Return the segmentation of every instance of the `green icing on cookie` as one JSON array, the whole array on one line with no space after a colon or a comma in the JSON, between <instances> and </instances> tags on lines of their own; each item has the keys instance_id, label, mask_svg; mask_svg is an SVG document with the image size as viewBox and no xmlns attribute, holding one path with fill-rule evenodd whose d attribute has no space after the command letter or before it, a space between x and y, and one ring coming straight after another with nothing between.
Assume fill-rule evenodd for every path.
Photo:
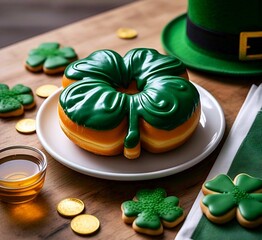
<instances>
[{"instance_id":1,"label":"green icing on cookie","mask_svg":"<svg viewBox=\"0 0 262 240\"><path fill-rule=\"evenodd\" d=\"M19 84L15 85L12 89L9 89L8 85L4 84L0 84L0 113L7 113L13 111L14 111L23 107L23 105L28 105L33 103L34 102L34 98L32 94L32 92L30 88L21 84Z\"/></svg>"},{"instance_id":2,"label":"green icing on cookie","mask_svg":"<svg viewBox=\"0 0 262 240\"><path fill-rule=\"evenodd\" d=\"M179 200L177 197L173 196L166 197L166 193L164 189L160 188L152 190L147 189L141 190L136 194L136 200L128 201L124 202L122 205L124 213L127 217L136 217L135 221L136 225L142 228L157 229L161 228L161 221L163 220L168 222L172 222L176 220L183 215L183 209L178 206Z\"/></svg>"},{"instance_id":3,"label":"green icing on cookie","mask_svg":"<svg viewBox=\"0 0 262 240\"><path fill-rule=\"evenodd\" d=\"M225 214L234 208L238 208L240 213L245 220L252 221L262 217L262 193L253 193L257 191L261 191L262 187L262 180L245 174L240 174L236 177L234 183L227 175L221 174L215 178L205 183L205 187L210 190L216 192L213 194L209 194L204 197L202 201L205 206L207 206L212 215L217 216L221 216Z\"/></svg>"},{"instance_id":4,"label":"green icing on cookie","mask_svg":"<svg viewBox=\"0 0 262 240\"><path fill-rule=\"evenodd\" d=\"M210 181L208 181L205 183L205 187L208 189L212 190L212 191L221 193L233 191L235 185L230 177L224 174L220 174Z\"/></svg>"},{"instance_id":5,"label":"green icing on cookie","mask_svg":"<svg viewBox=\"0 0 262 240\"><path fill-rule=\"evenodd\" d=\"M177 76L185 72L185 67L179 60L172 56L162 55L153 49L139 48L130 50L124 57L113 51L109 50L104 50L96 51L86 58L74 62L67 67L65 71L65 75L68 79L72 79L77 81L64 89L60 96L60 103L66 115L73 121L80 125L97 130L107 130L112 129L119 125L126 116L129 120L129 125L124 144L125 148L132 148L136 146L139 141L140 136L139 127L139 119L141 118L157 129L171 130L182 124L190 118L199 104L200 99L198 91L192 83L185 79ZM135 80L139 92L135 94L122 93L118 91L118 88L127 88Z\"/></svg>"},{"instance_id":6,"label":"green icing on cookie","mask_svg":"<svg viewBox=\"0 0 262 240\"><path fill-rule=\"evenodd\" d=\"M27 64L32 67L37 67L42 65L46 68L48 69L52 69L64 66L67 66L71 61L71 60L76 58L77 56L73 48L69 47L60 48L60 44L55 42L50 42L48 43L42 43L38 48L34 49L29 52L29 55L26 61Z\"/></svg>"}]
</instances>

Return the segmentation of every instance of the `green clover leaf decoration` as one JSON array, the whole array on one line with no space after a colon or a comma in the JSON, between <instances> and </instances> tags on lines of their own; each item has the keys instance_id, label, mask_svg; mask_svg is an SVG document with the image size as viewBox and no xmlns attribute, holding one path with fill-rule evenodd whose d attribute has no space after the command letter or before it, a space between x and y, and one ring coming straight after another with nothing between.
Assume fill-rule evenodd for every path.
<instances>
[{"instance_id":1,"label":"green clover leaf decoration","mask_svg":"<svg viewBox=\"0 0 262 240\"><path fill-rule=\"evenodd\" d=\"M63 71L66 66L70 63L77 58L77 56L73 48L69 47L66 47L60 48L60 44L55 42L46 42L48 43L43 43L39 45L37 49L32 49L29 53L29 55L26 61L26 65L33 71L40 71L42 70L47 73L52 73L52 69L55 73ZM56 70L54 69L59 69L60 70Z\"/></svg>"},{"instance_id":2,"label":"green clover leaf decoration","mask_svg":"<svg viewBox=\"0 0 262 240\"><path fill-rule=\"evenodd\" d=\"M203 191L209 193L203 198L202 202L208 209L211 214L216 217L219 217L224 215L233 210L235 214L228 218L226 222L229 221L236 216L237 219L240 224L246 227L254 227L258 224L262 224L262 179L252 177L246 174L241 174L237 175L233 182L231 178L225 174L221 174L209 181L204 184L204 189ZM246 223L245 225L243 222L243 218Z\"/></svg>"},{"instance_id":3,"label":"green clover leaf decoration","mask_svg":"<svg viewBox=\"0 0 262 240\"><path fill-rule=\"evenodd\" d=\"M7 113L9 117L10 116L15 116L23 114L24 110L25 109L23 108L28 109L34 106L34 98L32 94L32 92L30 88L21 84L19 84L15 85L12 89L9 89L8 85L4 84L0 84L0 117L5 117ZM14 111L21 109L21 111L17 112Z\"/></svg>"},{"instance_id":4,"label":"green clover leaf decoration","mask_svg":"<svg viewBox=\"0 0 262 240\"><path fill-rule=\"evenodd\" d=\"M158 188L153 190L145 189L138 191L135 198L132 200L124 202L122 205L123 217L124 215L127 219L126 223L132 223L140 228L145 229L151 229L155 230L159 229L163 229L163 226L168 227L173 227L182 221L184 217L184 213L182 208L178 206L179 204L179 199L174 196L166 196L165 190L161 188Z\"/></svg>"},{"instance_id":5,"label":"green clover leaf decoration","mask_svg":"<svg viewBox=\"0 0 262 240\"><path fill-rule=\"evenodd\" d=\"M69 117L80 125L94 129L105 130L111 129L118 126L126 116L129 116L129 125L127 134L124 143L125 147L132 148L136 146L140 140L140 134L139 119L142 118L151 125L159 129L171 130L184 123L187 119L185 116L191 116L193 111L197 108L199 101L199 94L193 84L187 80L178 76L186 71L182 62L172 56L163 55L153 49L141 48L131 49L123 58L117 52L110 50L99 50L93 53L86 58L74 62L67 67L65 71L65 76L69 79L73 79L77 82L69 86L61 93L60 100L61 105ZM139 93L135 94L126 94L115 90L118 88L127 88L135 79Z\"/></svg>"}]
</instances>

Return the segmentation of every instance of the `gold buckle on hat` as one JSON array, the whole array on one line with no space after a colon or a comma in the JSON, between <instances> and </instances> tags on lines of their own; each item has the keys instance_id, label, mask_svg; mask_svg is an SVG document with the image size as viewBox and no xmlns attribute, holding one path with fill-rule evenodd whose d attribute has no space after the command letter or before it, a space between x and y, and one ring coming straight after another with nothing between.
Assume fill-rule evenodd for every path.
<instances>
[{"instance_id":1,"label":"gold buckle on hat","mask_svg":"<svg viewBox=\"0 0 262 240\"><path fill-rule=\"evenodd\" d=\"M242 60L253 60L262 59L262 52L257 54L249 54L248 56L247 51L249 49L253 47L249 45L248 44L248 39L251 38L262 38L262 31L257 31L255 32L241 32L240 34L239 51L239 59Z\"/></svg>"}]
</instances>

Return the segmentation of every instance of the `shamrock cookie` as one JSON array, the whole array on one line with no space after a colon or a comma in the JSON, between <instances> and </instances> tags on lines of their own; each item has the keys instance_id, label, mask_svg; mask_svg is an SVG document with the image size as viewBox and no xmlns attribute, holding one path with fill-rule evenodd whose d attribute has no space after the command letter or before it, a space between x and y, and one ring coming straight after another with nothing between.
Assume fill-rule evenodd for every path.
<instances>
[{"instance_id":1,"label":"shamrock cookie","mask_svg":"<svg viewBox=\"0 0 262 240\"><path fill-rule=\"evenodd\" d=\"M43 71L48 74L55 74L63 72L67 65L73 61L77 59L77 55L74 50L74 49L70 47L66 47L60 48L60 44L55 42L50 42L46 43L42 43L38 48L34 49L31 50L25 64L26 68L30 71L35 72Z\"/></svg>"},{"instance_id":2,"label":"shamrock cookie","mask_svg":"<svg viewBox=\"0 0 262 240\"><path fill-rule=\"evenodd\" d=\"M22 115L24 113L24 109L29 109L33 107L34 107L35 103L34 98L32 92L30 88L21 84L19 84L15 85L11 90L6 84L0 84L0 117L9 117Z\"/></svg>"},{"instance_id":3,"label":"shamrock cookie","mask_svg":"<svg viewBox=\"0 0 262 240\"><path fill-rule=\"evenodd\" d=\"M225 223L229 221L235 217L240 224L245 227L250 228L256 227L262 224L262 179L252 177L246 174L240 174L236 176L233 182L229 176L222 174L209 181L203 184L202 189L205 196L202 200L200 205L203 212L207 217L211 221L215 223L221 224Z\"/></svg>"},{"instance_id":4,"label":"shamrock cookie","mask_svg":"<svg viewBox=\"0 0 262 240\"><path fill-rule=\"evenodd\" d=\"M133 229L138 232L150 235L158 235L163 233L163 227L170 228L174 227L184 220L185 216L183 209L179 207L179 199L174 196L166 196L165 190L161 188L159 188L152 190L146 189L138 191L136 195L133 200L127 201L121 204L122 214L122 218L125 223L132 224Z\"/></svg>"}]
</instances>

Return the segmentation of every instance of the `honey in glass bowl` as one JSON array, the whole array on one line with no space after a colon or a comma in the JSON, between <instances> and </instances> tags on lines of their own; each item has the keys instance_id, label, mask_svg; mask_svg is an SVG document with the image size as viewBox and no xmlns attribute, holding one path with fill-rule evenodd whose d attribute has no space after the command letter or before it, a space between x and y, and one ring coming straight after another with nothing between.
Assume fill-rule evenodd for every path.
<instances>
[{"instance_id":1,"label":"honey in glass bowl","mask_svg":"<svg viewBox=\"0 0 262 240\"><path fill-rule=\"evenodd\" d=\"M44 183L47 165L46 157L43 152L35 148L27 146L12 146L0 150L0 199L5 202L16 204L20 203L24 203L34 199L42 188Z\"/></svg>"}]
</instances>

